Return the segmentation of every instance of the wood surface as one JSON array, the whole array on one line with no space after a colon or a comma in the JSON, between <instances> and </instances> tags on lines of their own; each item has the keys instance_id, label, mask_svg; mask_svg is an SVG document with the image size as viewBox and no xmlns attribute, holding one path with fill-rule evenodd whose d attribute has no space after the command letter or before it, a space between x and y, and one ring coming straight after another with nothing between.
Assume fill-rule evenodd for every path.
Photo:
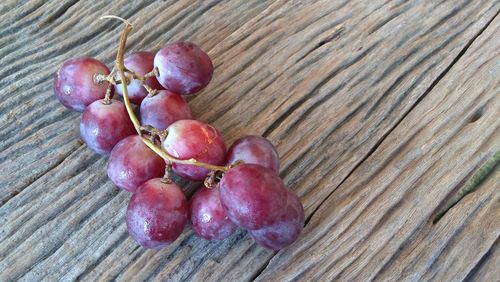
<instances>
[{"instance_id":1,"label":"wood surface","mask_svg":"<svg viewBox=\"0 0 500 282\"><path fill-rule=\"evenodd\" d=\"M6 0L0 3L0 281L80 280L163 281L247 281L251 280L356 281L375 280L500 281L498 241L500 234L499 154L500 150L500 18L500 2L492 0L422 1L334 1L23 1ZM213 80L203 92L189 100L196 117L217 127L229 143L245 134L262 134L276 145L281 157L281 174L286 184L299 194L306 210L307 224L297 243L276 253L257 246L243 230L222 242L209 242L199 239L188 228L174 244L158 252L141 248L127 235L124 214L130 194L118 190L106 177L106 157L95 155L79 140L79 115L60 106L52 91L53 73L64 60L77 56L94 56L112 66L119 34L123 27L119 22L98 20L105 13L129 18L135 26L128 42L128 50L156 50L166 43L179 40L193 41L209 52L216 68ZM185 188L190 194L196 185Z\"/></svg>"}]
</instances>

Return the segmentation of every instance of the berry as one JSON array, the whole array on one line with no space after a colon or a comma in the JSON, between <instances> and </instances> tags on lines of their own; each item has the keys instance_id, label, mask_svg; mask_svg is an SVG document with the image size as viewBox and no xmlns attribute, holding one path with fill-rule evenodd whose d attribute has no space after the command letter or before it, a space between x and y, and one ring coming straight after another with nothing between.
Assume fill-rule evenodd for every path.
<instances>
[{"instance_id":1,"label":"berry","mask_svg":"<svg viewBox=\"0 0 500 282\"><path fill-rule=\"evenodd\" d=\"M147 96L142 102L140 108L140 119L142 125L150 125L161 130L166 129L169 125L178 120L188 119L192 118L191 110L187 102L183 99L181 95L163 89L153 96Z\"/></svg>"},{"instance_id":2,"label":"berry","mask_svg":"<svg viewBox=\"0 0 500 282\"><path fill-rule=\"evenodd\" d=\"M147 248L158 249L167 245L179 237L182 232L187 221L187 200L183 192L180 187L173 183L167 184L162 182L162 179L155 178L146 182L137 189L136 193L132 195L127 209L126 218L128 231L134 240L142 246Z\"/></svg>"},{"instance_id":3,"label":"berry","mask_svg":"<svg viewBox=\"0 0 500 282\"><path fill-rule=\"evenodd\" d=\"M155 54L151 52L142 51L130 54L124 58L124 64L127 69L141 76L143 76L147 73L151 72L154 68L153 63ZM142 100L148 95L147 91L141 84L139 80L133 79L127 84L127 88L130 101L135 104L140 105ZM153 89L159 90L163 89L163 88L154 76L146 79L144 83ZM121 96L123 95L122 90L122 85L118 83L115 87L115 91ZM116 77L117 81L119 78L119 74Z\"/></svg>"},{"instance_id":4,"label":"berry","mask_svg":"<svg viewBox=\"0 0 500 282\"><path fill-rule=\"evenodd\" d=\"M99 154L109 154L113 148L118 142L126 137L135 133L135 129L128 116L124 105L121 101L111 100L108 105L104 100L97 100L88 106L83 113L80 122L80 133L83 140L89 148Z\"/></svg>"},{"instance_id":5,"label":"berry","mask_svg":"<svg viewBox=\"0 0 500 282\"><path fill-rule=\"evenodd\" d=\"M226 147L222 137L214 127L196 120L180 120L173 123L167 128L168 134L162 144L163 150L177 158L184 160L193 158L200 162L203 162L215 165L222 165L225 159ZM209 170L198 166L174 163L172 167L175 173L185 178L196 181L201 181L209 174Z\"/></svg>"},{"instance_id":6,"label":"berry","mask_svg":"<svg viewBox=\"0 0 500 282\"><path fill-rule=\"evenodd\" d=\"M258 164L274 171L278 174L279 172L279 157L276 149L268 140L260 136L246 136L235 141L228 151L226 164L230 165L239 160L250 164Z\"/></svg>"},{"instance_id":7,"label":"berry","mask_svg":"<svg viewBox=\"0 0 500 282\"><path fill-rule=\"evenodd\" d=\"M233 234L237 228L237 227L228 217L220 202L219 191L218 187L210 189L203 186L203 187L197 190L190 200L189 211L191 224L194 231L198 236L208 240L221 240L226 238Z\"/></svg>"},{"instance_id":8,"label":"berry","mask_svg":"<svg viewBox=\"0 0 500 282\"><path fill-rule=\"evenodd\" d=\"M287 200L286 207L283 209L282 214L274 224L264 228L250 231L251 236L257 243L266 248L274 250L279 250L288 246L296 240L302 231L304 224L304 210L300 200L293 191L287 189Z\"/></svg>"},{"instance_id":9,"label":"berry","mask_svg":"<svg viewBox=\"0 0 500 282\"><path fill-rule=\"evenodd\" d=\"M183 95L196 93L202 89L208 84L212 77L213 71L213 65L208 55L195 44L188 42L179 42L167 45L158 51L154 59L154 66L158 69L159 73L157 77L160 84L166 89Z\"/></svg>"},{"instance_id":10,"label":"berry","mask_svg":"<svg viewBox=\"0 0 500 282\"><path fill-rule=\"evenodd\" d=\"M87 106L97 100L104 98L108 84L108 82L102 82L100 85L95 82L94 78L95 74L108 75L110 72L106 65L96 59L88 57L81 58L76 58L68 60L59 68L54 77L53 88L56 96L63 105L68 108L76 111L83 112Z\"/></svg>"},{"instance_id":11,"label":"berry","mask_svg":"<svg viewBox=\"0 0 500 282\"><path fill-rule=\"evenodd\" d=\"M114 184L120 188L130 192L135 192L137 188L149 179L162 177L165 169L165 161L143 143L141 139L138 135L133 135L128 137L127 137L116 144L111 152L107 168L107 174Z\"/></svg>"},{"instance_id":12,"label":"berry","mask_svg":"<svg viewBox=\"0 0 500 282\"><path fill-rule=\"evenodd\" d=\"M231 220L239 226L252 230L260 229L273 224L279 219L286 204L286 198L287 190L282 181L273 170L256 164L241 164L227 171L223 176L220 183L220 195L222 204Z\"/></svg>"}]
</instances>

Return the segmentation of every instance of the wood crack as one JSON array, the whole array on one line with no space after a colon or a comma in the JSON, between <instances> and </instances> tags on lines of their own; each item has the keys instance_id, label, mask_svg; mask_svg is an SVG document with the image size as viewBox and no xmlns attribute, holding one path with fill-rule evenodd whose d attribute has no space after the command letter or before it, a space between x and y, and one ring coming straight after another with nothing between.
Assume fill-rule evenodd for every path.
<instances>
[{"instance_id":1,"label":"wood crack","mask_svg":"<svg viewBox=\"0 0 500 282\"><path fill-rule=\"evenodd\" d=\"M447 67L433 82L429 88L424 92L410 108L395 124L392 128L387 131L384 135L368 153L350 172L342 181L325 199L311 214L308 218L309 220L329 196L350 177L353 172L367 159L374 153L387 137L416 106L421 102L444 77L451 69L463 56L472 44L487 28L499 13L498 11L488 22L467 44ZM500 152L496 152L494 159L493 157L495 166L497 165L500 160ZM490 168L491 164L485 170L486 171L491 172L492 168ZM485 179L484 175L481 179L481 183ZM478 184L475 185L470 188L475 188Z\"/></svg>"},{"instance_id":2,"label":"wood crack","mask_svg":"<svg viewBox=\"0 0 500 282\"><path fill-rule=\"evenodd\" d=\"M467 275L464 280L465 281L472 281L476 280L474 278L487 261L490 259L493 252L498 251L498 245L500 241L500 237L497 237L493 244L491 246L474 266Z\"/></svg>"},{"instance_id":3,"label":"wood crack","mask_svg":"<svg viewBox=\"0 0 500 282\"><path fill-rule=\"evenodd\" d=\"M405 118L434 88L445 76L451 69L463 56L472 44L488 27L498 14L498 11L477 34L473 36L452 61L438 76L425 91L416 101L383 136L377 142L361 160L354 166L343 180L335 187L332 190L310 214L306 217L305 226L307 226L314 215L330 196L336 191L338 187L342 186L345 181L350 178L353 173L377 150L384 141ZM265 270L271 261L277 254L276 252L273 256L268 259L264 267L263 266L257 274L252 277L252 280L256 280ZM287 117L286 113L280 117L275 123L268 128L264 134L264 136L268 135L280 122L279 121ZM492 172L491 163L488 167L490 170L484 169L483 175L485 171ZM476 179L475 184L470 187L478 187L477 180ZM500 156L500 151L496 154L498 159ZM499 160L495 159L495 167ZM480 182L485 179L484 174ZM428 58L430 54L425 57ZM464 194L460 199L463 198ZM457 33L464 32L461 31ZM431 54L435 52L434 50ZM294 110L292 106L292 111Z\"/></svg>"},{"instance_id":4,"label":"wood crack","mask_svg":"<svg viewBox=\"0 0 500 282\"><path fill-rule=\"evenodd\" d=\"M372 45L368 48L355 57L344 62L339 66L333 70L330 74L317 84L312 90L307 93L300 99L295 103L273 122L264 132L261 136L267 137L272 132L288 117L306 101L315 96L319 92L322 87L337 75L341 72L349 68L367 56L374 49L382 42L378 41ZM336 92L329 94L332 95Z\"/></svg>"},{"instance_id":5,"label":"wood crack","mask_svg":"<svg viewBox=\"0 0 500 282\"><path fill-rule=\"evenodd\" d=\"M297 64L310 54L322 46L335 40L339 38L345 30L345 27L341 25L342 26L337 27L332 33L324 39L319 42L312 48L299 58L296 61Z\"/></svg>"}]
</instances>

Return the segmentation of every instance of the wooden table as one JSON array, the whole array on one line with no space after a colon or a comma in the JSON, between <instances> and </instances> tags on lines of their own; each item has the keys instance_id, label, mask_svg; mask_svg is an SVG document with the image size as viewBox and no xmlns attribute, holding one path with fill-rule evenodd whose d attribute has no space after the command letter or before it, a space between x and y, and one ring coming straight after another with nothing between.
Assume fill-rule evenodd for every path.
<instances>
[{"instance_id":1,"label":"wooden table","mask_svg":"<svg viewBox=\"0 0 500 282\"><path fill-rule=\"evenodd\" d=\"M411 1L362 0L272 1L27 1L3 0L0 5L0 280L116 280L279 281L381 280L500 281L500 195L499 191L500 131L500 2L495 0ZM277 253L257 246L243 230L224 241L211 243L197 238L187 229L174 244L158 252L141 248L127 235L124 214L130 194L118 190L106 177L106 158L92 153L78 137L79 114L60 106L52 91L53 72L66 59L78 56L94 56L112 66L122 23L98 18L106 13L131 19L135 27L128 42L128 50L156 50L170 41L190 40L209 52L215 64L215 76L206 90L189 101L196 117L219 128L229 144L244 134L260 134L271 140L280 152L284 182L299 194L306 210L306 226L297 243Z\"/></svg>"}]
</instances>

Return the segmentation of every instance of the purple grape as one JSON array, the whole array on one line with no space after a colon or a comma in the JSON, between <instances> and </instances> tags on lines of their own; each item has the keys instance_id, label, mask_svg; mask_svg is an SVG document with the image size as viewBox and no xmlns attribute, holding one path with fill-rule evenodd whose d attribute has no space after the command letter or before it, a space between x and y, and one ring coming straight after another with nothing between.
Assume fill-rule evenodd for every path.
<instances>
[{"instance_id":1,"label":"purple grape","mask_svg":"<svg viewBox=\"0 0 500 282\"><path fill-rule=\"evenodd\" d=\"M241 164L231 169L224 174L220 183L220 195L222 204L231 220L239 226L252 230L259 229L272 225L279 219L286 204L287 190L282 181L273 170L254 164Z\"/></svg>"},{"instance_id":2,"label":"purple grape","mask_svg":"<svg viewBox=\"0 0 500 282\"><path fill-rule=\"evenodd\" d=\"M233 234L237 228L237 227L228 217L220 202L219 191L218 187L210 189L203 186L197 190L190 200L189 204L190 218L191 224L194 231L199 237L209 240L221 240L226 238Z\"/></svg>"},{"instance_id":3,"label":"purple grape","mask_svg":"<svg viewBox=\"0 0 500 282\"><path fill-rule=\"evenodd\" d=\"M293 191L287 189L287 201L286 206L283 211L277 222L272 225L256 230L251 230L250 234L257 243L266 248L274 250L280 250L292 244L299 236L304 226L304 210L300 200Z\"/></svg>"},{"instance_id":4,"label":"purple grape","mask_svg":"<svg viewBox=\"0 0 500 282\"><path fill-rule=\"evenodd\" d=\"M213 65L208 55L195 44L188 42L179 42L167 45L158 51L154 59L154 65L159 71L158 81L166 89L183 95L196 93L202 89L208 84L212 77L213 71Z\"/></svg>"},{"instance_id":5,"label":"purple grape","mask_svg":"<svg viewBox=\"0 0 500 282\"><path fill-rule=\"evenodd\" d=\"M171 124L168 128L168 134L166 138L162 143L162 146L165 151L177 158L185 160L193 158L198 161L216 165L222 165L225 159L226 147L222 137L214 127L196 120L180 120ZM174 163L172 167L175 172L182 177L190 180L199 181L204 180L210 171L207 169L197 166Z\"/></svg>"},{"instance_id":6,"label":"purple grape","mask_svg":"<svg viewBox=\"0 0 500 282\"><path fill-rule=\"evenodd\" d=\"M126 137L135 133L136 132L133 125L128 116L125 106L122 102L115 100L111 100L109 104L105 104L104 100L97 100L88 106L83 113L80 122L80 133L83 140L87 145L91 149L97 153L105 155L110 153L114 146L120 141Z\"/></svg>"},{"instance_id":7,"label":"purple grape","mask_svg":"<svg viewBox=\"0 0 500 282\"><path fill-rule=\"evenodd\" d=\"M106 65L96 59L88 57L84 57L82 58L76 58L65 61L61 67L59 68L54 77L53 87L55 94L61 103L66 107L73 110L83 112L87 106L97 100L104 98L108 84L108 82L104 82L100 84L95 83L94 76L97 74L108 75L110 72Z\"/></svg>"},{"instance_id":8,"label":"purple grape","mask_svg":"<svg viewBox=\"0 0 500 282\"><path fill-rule=\"evenodd\" d=\"M191 119L192 115L191 110L187 102L183 99L181 95L163 89L153 96L147 96L142 102L140 108L140 117L142 125L150 125L161 130L166 129L171 124L176 121L186 119Z\"/></svg>"},{"instance_id":9,"label":"purple grape","mask_svg":"<svg viewBox=\"0 0 500 282\"><path fill-rule=\"evenodd\" d=\"M188 209L187 200L183 192L179 186L173 183L169 184L164 183L158 178L154 178L141 185L131 197L127 210L126 218L128 231L132 238L142 246L147 248L156 249L164 247L172 242L180 236L187 222L187 213Z\"/></svg>"},{"instance_id":10,"label":"purple grape","mask_svg":"<svg viewBox=\"0 0 500 282\"><path fill-rule=\"evenodd\" d=\"M107 174L114 184L120 188L130 192L135 192L137 188L149 179L163 177L165 169L165 161L144 144L138 135L133 135L128 137L127 137L116 144L111 152L107 168Z\"/></svg>"},{"instance_id":11,"label":"purple grape","mask_svg":"<svg viewBox=\"0 0 500 282\"><path fill-rule=\"evenodd\" d=\"M258 164L274 171L278 174L279 172L279 157L276 149L268 140L260 136L246 136L235 141L228 151L226 164L230 165L239 160L251 164Z\"/></svg>"},{"instance_id":12,"label":"purple grape","mask_svg":"<svg viewBox=\"0 0 500 282\"><path fill-rule=\"evenodd\" d=\"M152 71L154 67L153 63L155 54L151 52L141 51L142 52L137 52L127 55L124 59L124 64L126 68L132 71L141 76ZM131 80L127 86L128 93L130 101L135 104L140 105L142 101L148 94L147 90L141 85L140 81L135 79L136 80ZM154 89L159 90L163 89L163 88L154 76L146 79L145 83L149 86ZM123 95L122 90L122 86L123 85L119 84L115 86L115 91L121 96ZM120 79L119 78L118 74L116 79Z\"/></svg>"}]
</instances>

